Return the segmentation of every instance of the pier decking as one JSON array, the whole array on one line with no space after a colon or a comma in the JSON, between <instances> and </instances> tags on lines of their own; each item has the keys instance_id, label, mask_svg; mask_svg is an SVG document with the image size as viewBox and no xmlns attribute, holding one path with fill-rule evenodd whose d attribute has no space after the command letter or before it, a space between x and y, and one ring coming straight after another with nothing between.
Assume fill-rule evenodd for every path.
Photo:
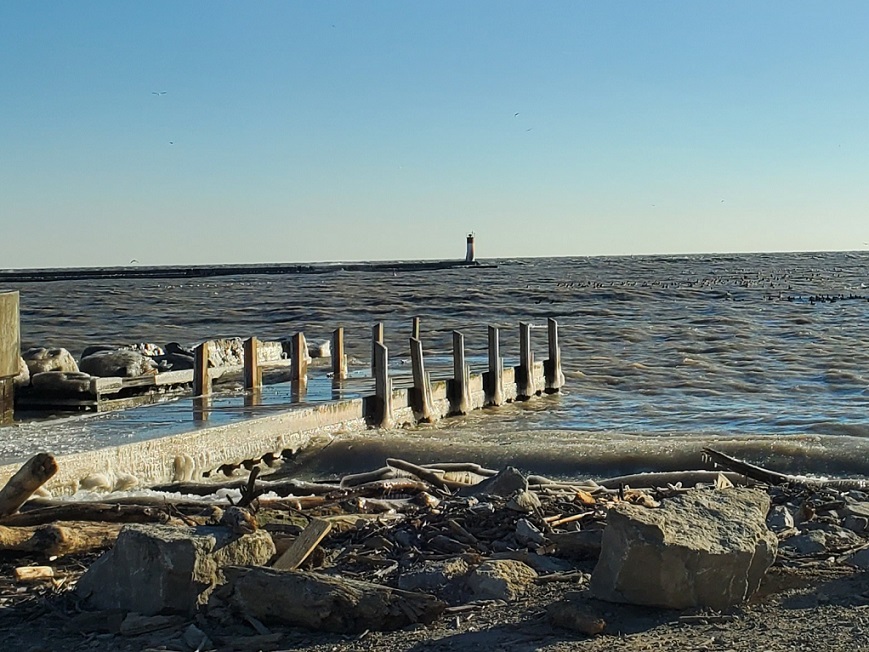
<instances>
[{"instance_id":1,"label":"pier decking","mask_svg":"<svg viewBox=\"0 0 869 652\"><path fill-rule=\"evenodd\" d=\"M371 375L348 377L344 347L344 328L333 331L330 378L319 379L331 386L331 392L308 395L309 378L304 334L294 335L290 360L264 365L257 354L259 344L255 337L244 342L244 367L216 368L208 366L210 342L204 342L195 349L194 369L134 378L92 378L87 397L44 397L44 408L59 409L66 402L92 403L92 408L122 407L164 396L166 391L194 395L189 431L167 436L138 436L138 440L118 445L107 445L58 456L60 470L46 487L56 493L72 493L95 474L105 478L133 477L140 486L200 479L229 468L252 465L290 455L309 444L313 438L377 427L413 425L519 400L528 400L545 393L557 393L564 384L556 321L547 320L548 359L535 361L530 323L520 323L518 364L505 367L501 353L498 328L488 327L488 361L477 360L473 371L465 355L463 334L454 330L451 368L442 364L432 371L426 370L418 322L415 318L410 340L411 374L390 367L387 347L383 343L383 325L373 327ZM234 375L245 387L244 395L229 395L246 417L233 423L214 423L213 415L227 409L227 394L213 393L214 379ZM289 384L288 401L278 407L262 405L263 371L268 382L269 374L280 373L280 380ZM10 478L24 459L0 467L0 485ZM37 396L24 392L27 401L37 401ZM11 388L13 379L6 377L3 382Z\"/></svg>"}]
</instances>

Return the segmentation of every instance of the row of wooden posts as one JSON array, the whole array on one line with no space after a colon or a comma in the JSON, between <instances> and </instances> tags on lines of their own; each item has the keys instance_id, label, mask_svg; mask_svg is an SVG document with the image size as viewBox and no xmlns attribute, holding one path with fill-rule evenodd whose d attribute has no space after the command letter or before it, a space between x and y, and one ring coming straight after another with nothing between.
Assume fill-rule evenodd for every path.
<instances>
[{"instance_id":1,"label":"row of wooden posts","mask_svg":"<svg viewBox=\"0 0 869 652\"><path fill-rule=\"evenodd\" d=\"M516 368L517 399L522 400L543 392L551 393L559 391L564 384L557 322L551 318L547 320L548 359L544 361L545 386L537 387L533 371L535 362L531 341L532 324L524 322L519 323L519 364ZM388 369L388 350L384 343L384 326L381 321L372 327L371 373L374 380L374 393L376 408L373 419L376 425L387 426L392 423L393 382ZM433 420L431 378L425 368L419 318L415 316L409 341L413 383L411 391L412 406L420 421L429 422ZM452 331L453 375L450 400L452 414L466 414L470 409L470 367L466 360L463 333ZM488 373L484 376L485 405L499 406L505 402L499 328L488 325ZM307 381L307 345L304 333L296 333L291 340L291 381L294 395L303 396ZM262 389L262 370L258 357L259 341L255 336L244 340L244 388L257 393ZM206 397L211 394L212 384L209 372L209 352L211 343L207 341L195 347L193 391L195 397ZM345 354L343 326L333 330L331 342L333 384L339 386L347 376L347 359Z\"/></svg>"}]
</instances>

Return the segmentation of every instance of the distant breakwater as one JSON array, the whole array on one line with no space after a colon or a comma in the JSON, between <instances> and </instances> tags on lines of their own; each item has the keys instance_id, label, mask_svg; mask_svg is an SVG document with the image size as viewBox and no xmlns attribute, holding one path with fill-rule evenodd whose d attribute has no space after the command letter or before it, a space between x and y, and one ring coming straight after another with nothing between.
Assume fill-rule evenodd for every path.
<instances>
[{"instance_id":1,"label":"distant breakwater","mask_svg":"<svg viewBox=\"0 0 869 652\"><path fill-rule=\"evenodd\" d=\"M250 275L325 274L339 272L405 272L431 271L468 268L496 268L497 264L491 264L458 260L434 260L430 261L395 261L343 263L289 264L281 263L165 266L138 266L75 268L59 268L0 270L0 282L42 282L76 280L149 278L154 279L181 278L199 278L225 276Z\"/></svg>"}]
</instances>

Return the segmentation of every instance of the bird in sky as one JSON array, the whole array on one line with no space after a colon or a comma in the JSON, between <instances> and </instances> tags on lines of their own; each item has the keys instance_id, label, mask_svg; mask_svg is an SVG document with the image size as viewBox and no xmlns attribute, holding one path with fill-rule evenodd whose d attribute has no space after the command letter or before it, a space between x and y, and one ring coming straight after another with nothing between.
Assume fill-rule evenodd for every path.
<instances>
[{"instance_id":1,"label":"bird in sky","mask_svg":"<svg viewBox=\"0 0 869 652\"><path fill-rule=\"evenodd\" d=\"M162 91L156 92L158 91L152 91L151 94L154 95L159 96L167 94L167 92L166 91Z\"/></svg>"}]
</instances>

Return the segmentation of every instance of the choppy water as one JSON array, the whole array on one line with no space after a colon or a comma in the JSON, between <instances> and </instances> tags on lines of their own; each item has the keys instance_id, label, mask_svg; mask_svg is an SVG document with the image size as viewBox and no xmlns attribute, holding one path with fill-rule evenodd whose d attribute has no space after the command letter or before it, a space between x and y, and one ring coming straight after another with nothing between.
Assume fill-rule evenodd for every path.
<instances>
[{"instance_id":1,"label":"choppy water","mask_svg":"<svg viewBox=\"0 0 869 652\"><path fill-rule=\"evenodd\" d=\"M412 316L422 317L422 337L428 355L449 355L452 329L462 330L470 355L485 356L487 324L501 326L503 355L515 362L520 319L544 326L547 316L558 319L568 386L563 395L411 431L367 433L306 464L310 473L331 473L380 463L385 455L401 453L419 460L465 459L494 464L507 463L564 476L599 475L643 469L700 467L699 450L705 442L787 470L837 475L869 475L869 253L843 253L564 258L499 261L499 268L391 274L348 272L312 275L230 277L198 280L132 280L7 284L21 292L22 345L66 346L76 354L89 344L139 341L192 343L206 338L255 335L264 339L285 338L302 329L310 340L326 340L335 326L344 326L348 353L361 366L368 364L370 325L383 320L391 359L405 358ZM534 333L538 360L546 356L545 330ZM37 441L43 431L29 425Z\"/></svg>"}]
</instances>

